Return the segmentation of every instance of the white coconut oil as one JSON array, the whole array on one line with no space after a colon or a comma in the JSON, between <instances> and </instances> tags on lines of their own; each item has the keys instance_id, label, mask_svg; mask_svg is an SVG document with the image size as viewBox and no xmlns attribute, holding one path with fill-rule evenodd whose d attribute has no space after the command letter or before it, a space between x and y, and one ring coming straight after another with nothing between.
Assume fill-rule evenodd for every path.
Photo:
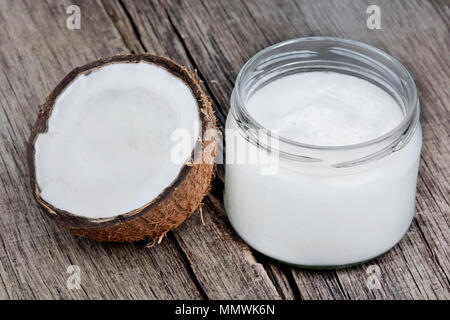
<instances>
[{"instance_id":1,"label":"white coconut oil","mask_svg":"<svg viewBox=\"0 0 450 320\"><path fill-rule=\"evenodd\" d=\"M240 152L245 149L247 155L261 154L263 143L255 143L242 126L244 120L231 111L227 119L226 146L225 206L231 224L244 241L260 252L273 258L292 264L313 267L325 267L358 263L380 255L395 245L406 232L414 215L416 185L421 145L421 130L418 124L400 139L394 134L402 124L408 112L391 94L376 84L357 76L326 70L318 71L290 73L261 85L237 103L235 91L231 107L238 108L237 104L241 102L255 126L277 133L284 141L266 153L274 153L274 149L280 151L275 158L276 170L264 173L263 167L267 164L238 161Z\"/></svg>"}]
</instances>

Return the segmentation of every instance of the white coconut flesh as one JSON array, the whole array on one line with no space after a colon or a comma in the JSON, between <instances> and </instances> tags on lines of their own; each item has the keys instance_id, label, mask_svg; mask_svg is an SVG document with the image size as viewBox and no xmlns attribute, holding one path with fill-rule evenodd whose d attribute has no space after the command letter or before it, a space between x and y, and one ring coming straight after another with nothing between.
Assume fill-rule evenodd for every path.
<instances>
[{"instance_id":1,"label":"white coconut flesh","mask_svg":"<svg viewBox=\"0 0 450 320\"><path fill-rule=\"evenodd\" d=\"M162 193L177 177L185 163L189 159L200 132L200 122L197 102L188 86L180 79L161 67L148 63L118 63L107 65L88 74L78 76L62 93L57 99L48 122L48 132L39 134L35 143L35 157L36 179L41 193L40 197L56 208L81 216L92 218L105 218L120 215L142 207ZM172 150L179 142L173 136L174 132L190 134L187 140L191 147L178 148L175 160Z\"/></svg>"}]
</instances>

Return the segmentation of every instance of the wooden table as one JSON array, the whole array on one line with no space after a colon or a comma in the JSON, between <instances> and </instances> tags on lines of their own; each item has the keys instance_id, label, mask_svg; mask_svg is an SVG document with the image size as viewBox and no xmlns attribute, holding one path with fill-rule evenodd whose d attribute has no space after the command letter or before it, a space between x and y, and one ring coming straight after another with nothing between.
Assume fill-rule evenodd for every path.
<instances>
[{"instance_id":1,"label":"wooden table","mask_svg":"<svg viewBox=\"0 0 450 320\"><path fill-rule=\"evenodd\" d=\"M449 131L450 79L449 29L450 19L449 1L291 1L225 1L221 0L187 1L101 1L61 0L34 1L0 0L0 266L0 299L75 298L213 299L448 299L450 295L449 205L450 155ZM312 35L338 36L366 42L384 50L396 57L411 71L418 87L421 101L424 138L417 199L417 214L407 234L399 244L388 253L361 266L335 271L306 271L275 262L250 249L231 229L223 209L223 166L217 166L213 188L204 201L202 225L200 214L196 213L158 245L146 250L145 243L125 244L102 244L74 236L58 227L44 215L33 201L25 159L25 144L39 107L48 92L72 69L100 57L121 53L149 52L169 57L196 70L212 100L219 124L223 127L235 78L243 64L256 52L281 40ZM367 8L372 3L381 8L381 31L366 28ZM73 3L81 8L81 30L66 28L67 9ZM81 272L81 288L70 290L66 285L69 265L79 265Z\"/></svg>"}]
</instances>

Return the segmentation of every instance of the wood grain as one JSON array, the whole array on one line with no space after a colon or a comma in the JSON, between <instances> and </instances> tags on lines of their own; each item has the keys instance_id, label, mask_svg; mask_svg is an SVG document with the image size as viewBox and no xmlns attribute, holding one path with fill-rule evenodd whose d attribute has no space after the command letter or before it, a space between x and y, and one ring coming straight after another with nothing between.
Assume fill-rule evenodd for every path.
<instances>
[{"instance_id":1,"label":"wood grain","mask_svg":"<svg viewBox=\"0 0 450 320\"><path fill-rule=\"evenodd\" d=\"M203 225L198 212L174 232L174 237L182 249L207 297L211 299L229 298L236 299L254 298L265 299L275 299L280 297L264 268L253 257L247 246L231 233L226 221L223 208L219 200L210 194L202 207ZM171 19L162 5L155 6L156 1L149 4L141 2L134 2L124 1L124 8L113 6L108 2L104 2L108 12L122 19L129 16L137 28L132 31L139 35L142 49L161 55L169 56L194 70L198 67L192 64L190 57L185 50L182 40L173 29ZM224 125L224 120L217 111L218 105L213 103L218 118L219 124ZM126 33L130 32L131 23Z\"/></svg>"},{"instance_id":2,"label":"wood grain","mask_svg":"<svg viewBox=\"0 0 450 320\"><path fill-rule=\"evenodd\" d=\"M449 128L450 82L449 30L450 12L448 1L330 1L211 0L169 1L98 0L56 1L0 0L0 290L0 299L103 298L134 299L450 299L450 259L449 196L450 164ZM56 226L40 212L29 190L24 145L40 105L51 88L72 68L100 57L119 53L148 51L171 58L197 72L212 100L219 125L223 127L235 78L245 61L258 51L279 41L309 35L327 35L354 39L374 45L398 58L411 72L417 83L421 102L424 139L417 197L417 215L407 235L394 249L367 264L337 271L308 271L280 264L254 251L241 241L228 224L222 202L224 166L218 165L213 186L201 209L157 246L145 250L145 243L129 244L102 244L73 236ZM366 8L371 3L381 7L382 30L366 29ZM66 268L72 264L81 266L82 290L68 290ZM66 8L71 4L78 4L82 14L81 30L68 30ZM368 288L368 266L379 266L381 288L373 290Z\"/></svg>"},{"instance_id":3,"label":"wood grain","mask_svg":"<svg viewBox=\"0 0 450 320\"><path fill-rule=\"evenodd\" d=\"M150 250L144 249L145 243L130 245L110 245L97 243L73 236L58 227L39 211L31 196L25 162L25 142L40 105L48 92L62 77L73 68L100 57L128 51L119 33L99 2L79 2L82 14L81 30L67 30L66 25L66 9L73 1L54 1L42 2L36 6L34 1L0 1L0 59L2 67L0 74L1 97L0 104L1 133L0 148L1 152L0 171L1 176L0 262L1 286L5 287L1 294L2 298L37 298L41 299L58 298L175 298L198 299L202 297L181 254L172 239L167 239L162 245ZM67 290L66 281L69 276L66 272L67 267L72 264L81 266L82 290Z\"/></svg>"},{"instance_id":4,"label":"wood grain","mask_svg":"<svg viewBox=\"0 0 450 320\"><path fill-rule=\"evenodd\" d=\"M207 1L195 6L182 1L172 1L169 10L175 17L174 24L181 34L186 36L186 44L207 82L218 82L220 86L211 86L211 91L226 111L234 80L243 63L260 49L280 41L301 36L324 35L344 37L367 42L387 51L401 60L411 71L417 80L422 102L425 143L424 150L428 148L428 140L439 140L448 138L448 94L444 93L448 85L448 59L438 59L447 52L448 34L445 23L436 12L433 6L417 1L376 1L382 11L383 23L382 30L372 31L365 27L366 9L370 2L339 1L278 1L234 1L225 3L220 1ZM429 222L422 227L419 221L423 222L421 206L417 207L419 216L406 237L393 251L371 262L380 266L385 286L378 290L368 290L365 282L368 276L365 272L367 265L336 272L310 273L292 268L302 298L449 298L448 272L449 250L448 205L445 197L448 193L448 179L443 178L436 181L436 172L427 172L422 164L419 192L425 177L433 178L434 194L438 203L428 195L426 199L442 206L439 211L434 210L425 215ZM449 147L443 145L433 153L424 153L426 157L440 156L439 166L441 170L448 170ZM433 38L433 46L424 46L421 39ZM419 203L423 193L418 193ZM433 224L440 227L434 230ZM437 242L430 245L431 240ZM411 50L416 54L411 56Z\"/></svg>"}]
</instances>

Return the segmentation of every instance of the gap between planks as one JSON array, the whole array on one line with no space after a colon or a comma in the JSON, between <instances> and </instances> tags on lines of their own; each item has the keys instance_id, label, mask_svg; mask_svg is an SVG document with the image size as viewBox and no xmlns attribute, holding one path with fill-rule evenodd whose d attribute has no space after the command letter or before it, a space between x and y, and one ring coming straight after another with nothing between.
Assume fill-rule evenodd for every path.
<instances>
[{"instance_id":1,"label":"gap between planks","mask_svg":"<svg viewBox=\"0 0 450 320\"><path fill-rule=\"evenodd\" d=\"M115 26L128 50L133 53L142 53L149 52L142 40L139 29L126 6L122 0L118 0L118 10L123 10L123 17L126 21L121 20L121 17L116 16L115 8L111 6L111 2L101 0L101 3L107 15ZM269 266L258 259L249 247L248 254L252 255L255 260L263 266L269 278L281 297L290 299L302 297L298 288L296 285L291 272L278 270L288 279L289 291L293 292L290 296L286 294L277 280ZM187 46L181 34L174 24L171 17L168 9L164 6L164 11L170 24L174 33L182 45L184 53L198 75L200 81L203 85L207 94L212 100L213 104L219 105L217 98L213 95L209 86L197 65L195 60L189 51ZM171 232L169 236L173 241L176 247L183 259L190 275L200 294L205 300L209 298L196 275L187 256L176 237ZM221 108L215 108L216 117L218 121L218 128L224 129L226 116ZM121 21L126 25L119 25ZM220 178L222 185L223 183L222 176ZM208 196L212 197L214 196L210 193ZM220 113L218 118L217 113Z\"/></svg>"}]
</instances>

